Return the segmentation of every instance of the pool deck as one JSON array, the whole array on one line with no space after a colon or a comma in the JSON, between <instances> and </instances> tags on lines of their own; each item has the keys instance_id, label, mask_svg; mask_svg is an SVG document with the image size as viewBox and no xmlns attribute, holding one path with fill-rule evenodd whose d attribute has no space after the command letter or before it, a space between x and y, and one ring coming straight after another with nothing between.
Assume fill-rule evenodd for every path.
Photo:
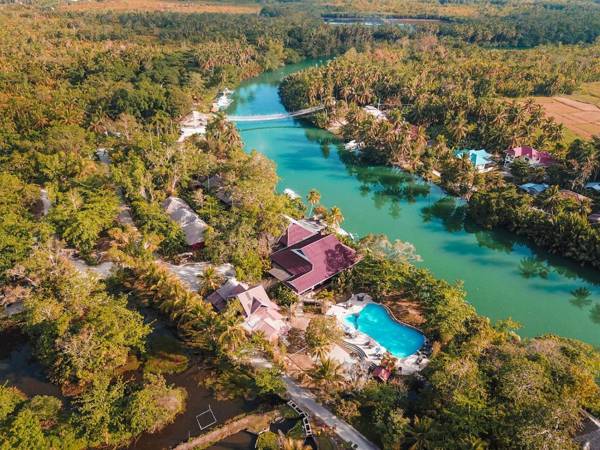
<instances>
[{"instance_id":1,"label":"pool deck","mask_svg":"<svg viewBox=\"0 0 600 450\"><path fill-rule=\"evenodd\" d=\"M383 355L388 350L368 335L351 327L345 323L345 318L350 315L359 313L367 304L379 304L373 301L371 296L364 294L354 294L345 302L334 305L327 311L326 315L336 317L339 323L346 335L344 339L347 343L353 344L363 350L368 361L376 365L380 365ZM421 357L421 362L417 363L419 356L415 354L404 358L398 358L397 367L402 369L402 375L409 375L420 371L428 364L429 360L425 357ZM348 355L348 362L355 362L354 358ZM398 322L406 326L413 327L403 323L394 318ZM363 296L363 300L359 300L359 296Z\"/></svg>"}]
</instances>

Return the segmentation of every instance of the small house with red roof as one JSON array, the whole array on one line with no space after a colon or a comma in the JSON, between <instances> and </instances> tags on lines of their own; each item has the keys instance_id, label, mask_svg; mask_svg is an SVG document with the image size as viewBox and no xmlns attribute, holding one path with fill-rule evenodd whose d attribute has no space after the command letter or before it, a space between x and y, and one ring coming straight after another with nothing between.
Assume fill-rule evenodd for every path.
<instances>
[{"instance_id":1,"label":"small house with red roof","mask_svg":"<svg viewBox=\"0 0 600 450\"><path fill-rule=\"evenodd\" d=\"M507 150L505 157L505 164L509 165L517 159L522 159L532 166L538 166L547 167L555 163L555 159L547 152L542 152L528 146L520 146Z\"/></svg>"},{"instance_id":2,"label":"small house with red roof","mask_svg":"<svg viewBox=\"0 0 600 450\"><path fill-rule=\"evenodd\" d=\"M310 229L296 221L292 221L285 233L279 240L280 249L271 254L272 268L269 273L276 278L284 283L299 295L322 285L336 275L353 266L360 260L355 250L340 242L334 234L324 234L321 230Z\"/></svg>"},{"instance_id":3,"label":"small house with red roof","mask_svg":"<svg viewBox=\"0 0 600 450\"><path fill-rule=\"evenodd\" d=\"M244 284L234 279L230 279L205 299L212 304L214 308L217 312L221 312L233 301L238 301L241 307L242 314L244 317L243 327L248 333L262 332L270 342L275 341L289 330L289 326L280 312L280 307L271 301L262 285L258 285L251 288Z\"/></svg>"}]
</instances>

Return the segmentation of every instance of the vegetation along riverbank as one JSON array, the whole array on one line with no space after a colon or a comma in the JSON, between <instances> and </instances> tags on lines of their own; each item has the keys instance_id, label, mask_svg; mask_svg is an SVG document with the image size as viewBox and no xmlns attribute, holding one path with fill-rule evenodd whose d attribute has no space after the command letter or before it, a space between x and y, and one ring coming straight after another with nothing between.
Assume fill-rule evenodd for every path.
<instances>
[{"instance_id":1,"label":"vegetation along riverbank","mask_svg":"<svg viewBox=\"0 0 600 450\"><path fill-rule=\"evenodd\" d=\"M313 116L319 126L337 126L345 140L357 148L356 157L366 162L393 165L439 183L447 192L470 199L468 213L474 221L485 227L503 226L524 236L553 253L569 257L582 264L600 267L600 236L593 214L598 208L598 196L594 188L598 173L600 151L597 139L564 142L562 127L544 114L543 108L530 101L512 101L506 97L544 94L571 93L581 82L596 81L600 75L597 54L598 46L549 47L523 51L480 49L449 42L421 38L397 47L381 47L363 54L351 52L323 66L292 75L282 82L281 92L284 103L292 110L323 104L329 105L329 109ZM482 148L489 159L481 163L473 159ZM521 157L510 157L511 149L519 149ZM529 185L540 185L542 190L532 192ZM545 161L539 161L538 154L548 155Z\"/></svg>"}]
</instances>

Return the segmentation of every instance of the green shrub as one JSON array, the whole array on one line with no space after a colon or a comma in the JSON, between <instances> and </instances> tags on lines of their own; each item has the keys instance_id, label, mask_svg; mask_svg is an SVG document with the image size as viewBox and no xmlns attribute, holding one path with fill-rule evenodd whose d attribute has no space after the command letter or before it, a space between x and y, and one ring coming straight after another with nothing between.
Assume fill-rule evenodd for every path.
<instances>
[{"instance_id":1,"label":"green shrub","mask_svg":"<svg viewBox=\"0 0 600 450\"><path fill-rule=\"evenodd\" d=\"M278 450L279 448L278 440L278 436L274 433L270 431L263 432L258 437L256 444L256 448L260 450Z\"/></svg>"}]
</instances>

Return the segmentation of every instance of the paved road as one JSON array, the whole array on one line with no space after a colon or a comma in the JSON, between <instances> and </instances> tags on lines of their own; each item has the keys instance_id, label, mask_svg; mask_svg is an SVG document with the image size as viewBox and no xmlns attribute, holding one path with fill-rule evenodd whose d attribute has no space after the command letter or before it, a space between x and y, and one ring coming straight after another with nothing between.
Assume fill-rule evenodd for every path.
<instances>
[{"instance_id":1,"label":"paved road","mask_svg":"<svg viewBox=\"0 0 600 450\"><path fill-rule=\"evenodd\" d=\"M336 416L326 408L315 400L314 396L307 390L301 387L292 379L288 375L283 375L283 380L290 398L305 411L318 418L327 425L333 428L338 436L339 436L345 441L356 445L359 450L380 450L377 446L364 437L360 432L350 425ZM251 363L255 366L261 368L266 368L273 367L271 363L263 358L252 358Z\"/></svg>"},{"instance_id":2,"label":"paved road","mask_svg":"<svg viewBox=\"0 0 600 450\"><path fill-rule=\"evenodd\" d=\"M358 449L365 450L378 450L378 447L372 443L353 427L333 414L333 413L316 401L311 393L305 389L297 385L292 379L287 376L283 376L283 380L291 399L303 409L319 419L335 430L336 434L348 443L356 444Z\"/></svg>"}]
</instances>

